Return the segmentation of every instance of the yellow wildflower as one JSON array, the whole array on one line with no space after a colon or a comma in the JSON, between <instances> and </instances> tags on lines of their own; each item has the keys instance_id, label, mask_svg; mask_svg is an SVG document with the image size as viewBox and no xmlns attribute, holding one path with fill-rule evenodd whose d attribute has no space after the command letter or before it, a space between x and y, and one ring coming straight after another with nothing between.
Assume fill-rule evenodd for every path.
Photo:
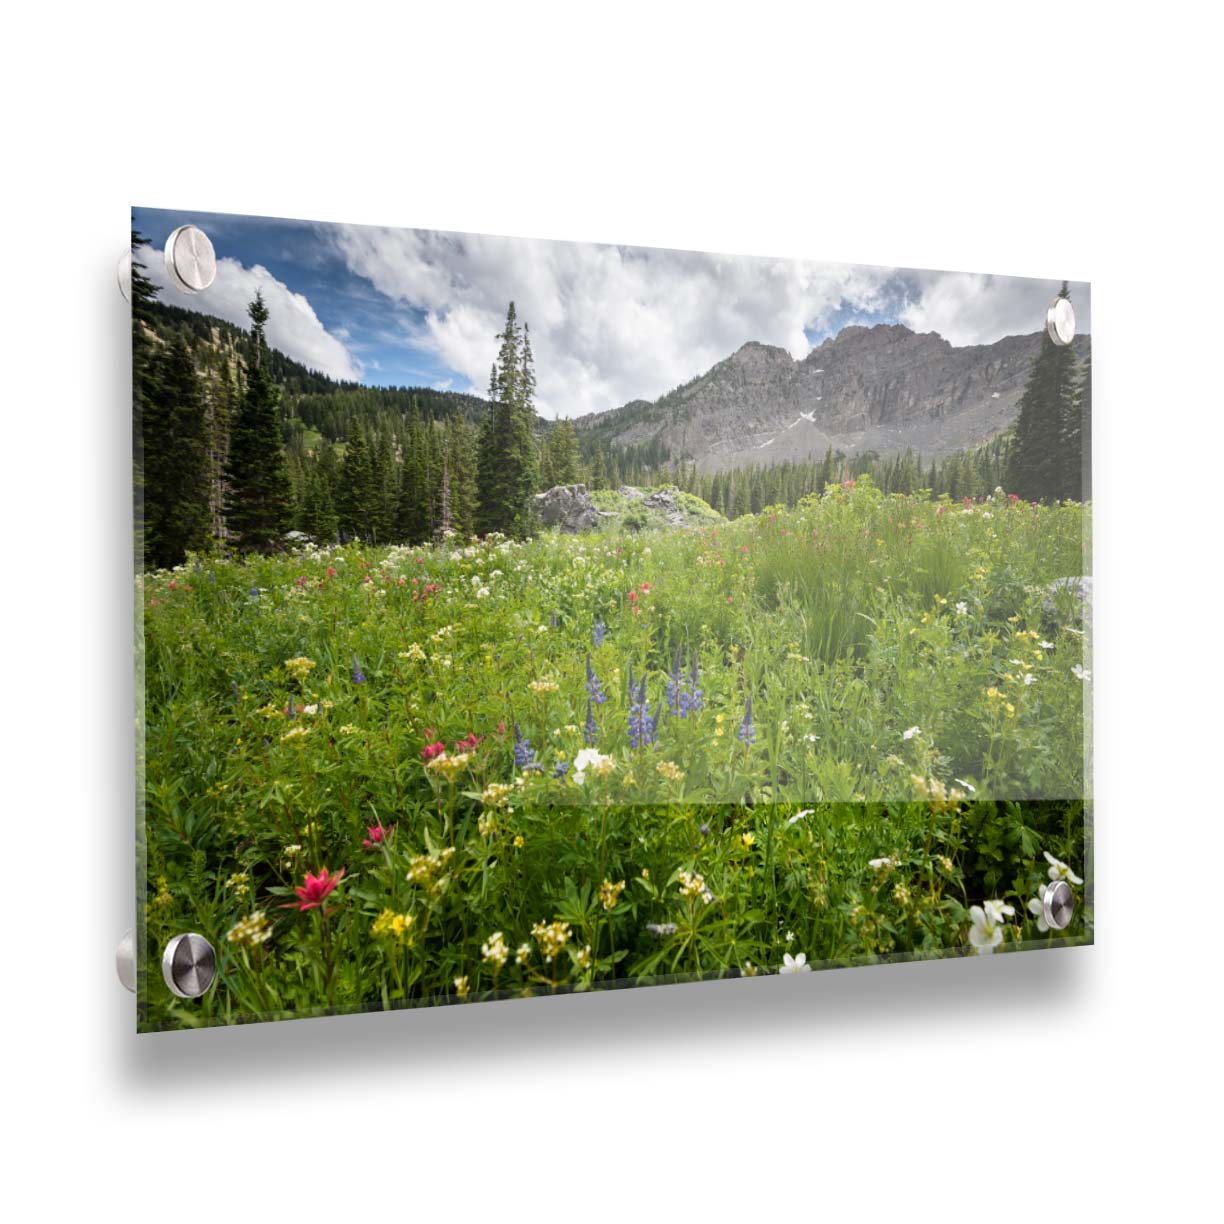
<instances>
[{"instance_id":1,"label":"yellow wildflower","mask_svg":"<svg viewBox=\"0 0 1224 1224\"><path fill-rule=\"evenodd\" d=\"M499 969L505 964L509 954L509 950L505 942L502 932L495 931L482 945L481 952L484 960Z\"/></svg>"},{"instance_id":2,"label":"yellow wildflower","mask_svg":"<svg viewBox=\"0 0 1224 1224\"><path fill-rule=\"evenodd\" d=\"M272 936L272 929L264 911L258 910L241 920L228 931L227 938L229 942L238 946L255 948L265 942Z\"/></svg>"},{"instance_id":3,"label":"yellow wildflower","mask_svg":"<svg viewBox=\"0 0 1224 1224\"><path fill-rule=\"evenodd\" d=\"M536 941L546 962L551 962L557 954L570 938L571 928L569 922L555 921L548 924L538 922L532 926L532 934Z\"/></svg>"},{"instance_id":4,"label":"yellow wildflower","mask_svg":"<svg viewBox=\"0 0 1224 1224\"><path fill-rule=\"evenodd\" d=\"M373 924L371 930L376 937L388 937L402 943L415 921L415 916L407 913L398 913L389 908L385 908Z\"/></svg>"},{"instance_id":5,"label":"yellow wildflower","mask_svg":"<svg viewBox=\"0 0 1224 1224\"><path fill-rule=\"evenodd\" d=\"M444 753L427 763L426 768L441 774L452 782L467 766L470 759L470 753L464 753L448 754Z\"/></svg>"},{"instance_id":6,"label":"yellow wildflower","mask_svg":"<svg viewBox=\"0 0 1224 1224\"><path fill-rule=\"evenodd\" d=\"M615 883L605 879L601 884L599 892L601 903L606 912L615 909L627 883L623 880Z\"/></svg>"},{"instance_id":7,"label":"yellow wildflower","mask_svg":"<svg viewBox=\"0 0 1224 1224\"><path fill-rule=\"evenodd\" d=\"M299 656L285 661L284 666L286 671L291 678L299 682L303 682L316 665L314 661L304 656Z\"/></svg>"},{"instance_id":8,"label":"yellow wildflower","mask_svg":"<svg viewBox=\"0 0 1224 1224\"><path fill-rule=\"evenodd\" d=\"M666 760L657 762L656 769L659 774L669 781L678 782L682 781L685 775L683 771L674 763Z\"/></svg>"}]
</instances>

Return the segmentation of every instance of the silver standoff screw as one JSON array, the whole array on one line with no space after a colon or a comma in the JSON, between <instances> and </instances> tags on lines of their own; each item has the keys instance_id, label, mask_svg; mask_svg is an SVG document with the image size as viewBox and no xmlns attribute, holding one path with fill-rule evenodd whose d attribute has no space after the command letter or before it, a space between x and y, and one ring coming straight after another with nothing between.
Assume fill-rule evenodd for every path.
<instances>
[{"instance_id":1,"label":"silver standoff screw","mask_svg":"<svg viewBox=\"0 0 1224 1224\"><path fill-rule=\"evenodd\" d=\"M216 965L215 950L209 941L197 933L186 933L174 937L167 945L163 954L162 967L163 977L171 992L181 998L197 998L207 993L216 978Z\"/></svg>"},{"instance_id":2,"label":"silver standoff screw","mask_svg":"<svg viewBox=\"0 0 1224 1224\"><path fill-rule=\"evenodd\" d=\"M1043 918L1051 930L1063 930L1070 924L1075 910L1075 899L1071 888L1066 881L1059 880L1048 886L1042 899Z\"/></svg>"},{"instance_id":3,"label":"silver standoff screw","mask_svg":"<svg viewBox=\"0 0 1224 1224\"><path fill-rule=\"evenodd\" d=\"M133 929L128 929L122 937L118 945L115 958L116 970L120 981L126 990L135 994L136 988L136 968L134 938L134 933Z\"/></svg>"},{"instance_id":4,"label":"silver standoff screw","mask_svg":"<svg viewBox=\"0 0 1224 1224\"><path fill-rule=\"evenodd\" d=\"M129 248L120 256L117 266L117 278L120 291L126 301L131 302L132 255Z\"/></svg>"},{"instance_id":5,"label":"silver standoff screw","mask_svg":"<svg viewBox=\"0 0 1224 1224\"><path fill-rule=\"evenodd\" d=\"M167 272L174 286L185 293L196 293L207 289L215 280L217 269L215 252L212 243L203 231L191 224L177 227L167 238L164 253Z\"/></svg>"},{"instance_id":6,"label":"silver standoff screw","mask_svg":"<svg viewBox=\"0 0 1224 1224\"><path fill-rule=\"evenodd\" d=\"M1053 299L1047 311L1046 328L1049 335L1054 344L1060 346L1070 345L1075 337L1076 327L1074 308L1068 299L1058 296Z\"/></svg>"}]
</instances>

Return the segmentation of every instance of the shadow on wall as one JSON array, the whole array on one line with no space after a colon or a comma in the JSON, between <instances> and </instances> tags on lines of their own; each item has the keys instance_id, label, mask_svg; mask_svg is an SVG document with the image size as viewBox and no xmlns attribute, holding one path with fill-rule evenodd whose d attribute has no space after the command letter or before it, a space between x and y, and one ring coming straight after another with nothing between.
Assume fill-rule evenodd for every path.
<instances>
[{"instance_id":1,"label":"shadow on wall","mask_svg":"<svg viewBox=\"0 0 1224 1224\"><path fill-rule=\"evenodd\" d=\"M333 1074L372 1071L409 1074L421 1081L505 1066L507 1060L599 1059L611 1064L709 1046L711 1058L724 1056L729 1040L744 1046L802 1036L833 1044L929 1023L976 1027L990 1024L1005 1010L1013 1023L1049 1024L1049 998L1071 1010L1085 988L1083 957L1066 948L1003 955L817 972L808 975L691 983L557 997L460 1005L172 1033L134 1036L134 1019L117 1045L115 1073L125 1090L141 1095L179 1094L185 1085L199 1091L268 1085L323 1065Z\"/></svg>"}]
</instances>

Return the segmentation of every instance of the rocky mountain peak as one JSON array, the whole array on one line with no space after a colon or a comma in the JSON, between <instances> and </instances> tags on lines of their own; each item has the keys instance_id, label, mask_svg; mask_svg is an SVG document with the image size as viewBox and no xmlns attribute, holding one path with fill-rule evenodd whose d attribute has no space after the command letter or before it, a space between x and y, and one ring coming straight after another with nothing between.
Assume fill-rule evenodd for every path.
<instances>
[{"instance_id":1,"label":"rocky mountain peak","mask_svg":"<svg viewBox=\"0 0 1224 1224\"><path fill-rule=\"evenodd\" d=\"M955 347L935 332L916 333L902 324L848 325L797 361L781 347L750 340L706 373L652 404L640 402L578 421L578 426L612 447L661 441L671 454L708 470L822 457L828 447L849 455L870 451L883 455L911 448L923 456L941 456L989 441L1013 422L1032 361L1040 349L1041 333L1006 337L990 345ZM1090 345L1088 336L1076 338L1076 357L1082 359Z\"/></svg>"}]
</instances>

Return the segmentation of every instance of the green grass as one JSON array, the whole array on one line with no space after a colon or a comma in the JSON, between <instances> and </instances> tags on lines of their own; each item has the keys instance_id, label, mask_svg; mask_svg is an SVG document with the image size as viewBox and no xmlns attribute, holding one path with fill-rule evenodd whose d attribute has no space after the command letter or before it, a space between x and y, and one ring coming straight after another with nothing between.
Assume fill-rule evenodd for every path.
<instances>
[{"instance_id":1,"label":"green grass","mask_svg":"<svg viewBox=\"0 0 1224 1224\"><path fill-rule=\"evenodd\" d=\"M775 971L787 954L828 965L968 950L972 908L994 898L1014 908L996 925L1005 949L1092 937L1085 896L1068 933L1042 934L1027 906L1049 874L1046 852L1085 875L1082 641L1071 607L1043 620L1042 593L1052 579L1080 573L1086 507L1032 508L1000 497L972 507L882 495L864 483L787 510L699 528L387 549L335 548L238 563L205 558L143 580L148 963L178 930L201 931L221 955L219 986L197 1004L173 999L154 968L141 983L141 1026L148 1028L605 986L615 981ZM293 889L324 867L346 875L321 908L298 911ZM645 680L656 742L632 746L630 673ZM589 706L600 763L574 778L587 737L587 651L602 700ZM679 659L681 688L668 700L668 681Z\"/></svg>"}]
</instances>

